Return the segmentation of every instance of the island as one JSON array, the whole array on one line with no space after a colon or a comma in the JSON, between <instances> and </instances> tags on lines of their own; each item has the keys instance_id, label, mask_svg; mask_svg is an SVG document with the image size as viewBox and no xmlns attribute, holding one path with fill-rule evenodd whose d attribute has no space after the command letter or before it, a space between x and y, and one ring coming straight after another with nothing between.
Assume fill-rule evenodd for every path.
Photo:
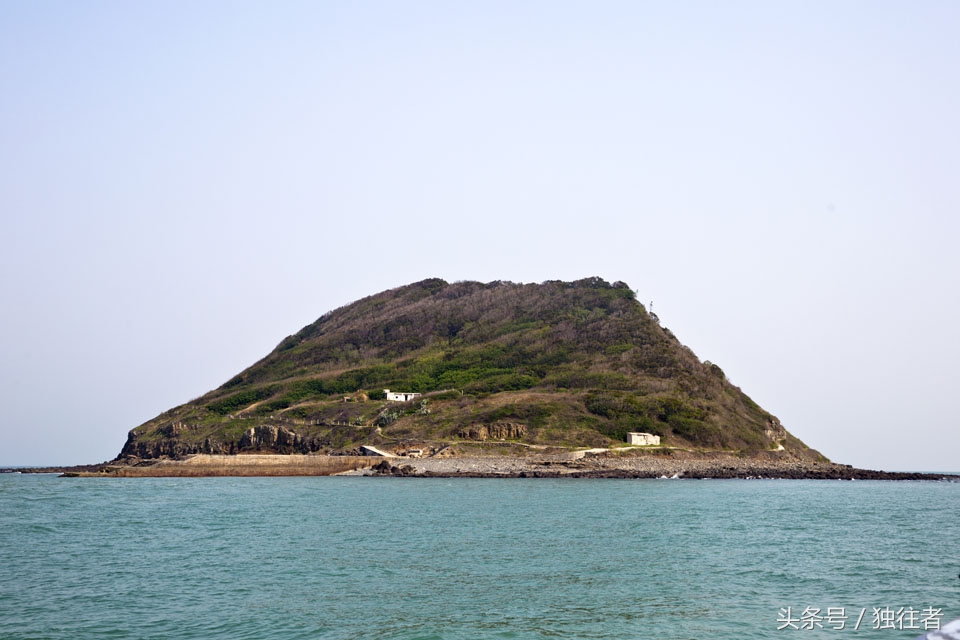
<instances>
[{"instance_id":1,"label":"island","mask_svg":"<svg viewBox=\"0 0 960 640\"><path fill-rule=\"evenodd\" d=\"M510 477L739 478L751 477L895 479L941 477L862 470L833 462L792 435L777 419L729 381L719 365L701 360L646 308L629 285L593 277L571 282L547 281L539 284L454 282L434 278L379 293L332 311L281 341L273 351L217 388L133 428L116 459L97 466L64 470L74 476L356 475Z\"/></svg>"}]
</instances>

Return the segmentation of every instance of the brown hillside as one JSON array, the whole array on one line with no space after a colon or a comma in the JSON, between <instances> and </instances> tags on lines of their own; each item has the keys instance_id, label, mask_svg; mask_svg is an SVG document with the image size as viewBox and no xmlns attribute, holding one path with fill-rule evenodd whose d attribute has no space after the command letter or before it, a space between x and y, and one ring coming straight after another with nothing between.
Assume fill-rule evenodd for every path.
<instances>
[{"instance_id":1,"label":"brown hillside","mask_svg":"<svg viewBox=\"0 0 960 640\"><path fill-rule=\"evenodd\" d=\"M273 352L214 391L167 412L132 430L120 458L176 457L194 453L274 452L278 453L353 452L365 444L400 450L418 448L430 453L456 443L505 440L518 446L600 447L623 443L627 432L637 431L660 435L665 447L753 452L777 450L785 457L810 459L820 456L787 433L776 419L729 382L718 365L702 362L637 301L628 285L590 278L574 282L551 281L535 284L424 281L373 295L331 312L281 342ZM383 389L423 394L409 402L388 402Z\"/></svg>"}]
</instances>

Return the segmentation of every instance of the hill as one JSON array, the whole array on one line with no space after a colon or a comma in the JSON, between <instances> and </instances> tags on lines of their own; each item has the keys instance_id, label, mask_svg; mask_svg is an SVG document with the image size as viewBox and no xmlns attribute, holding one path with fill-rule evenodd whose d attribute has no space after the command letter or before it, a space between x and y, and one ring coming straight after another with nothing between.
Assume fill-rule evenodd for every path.
<instances>
[{"instance_id":1,"label":"hill","mask_svg":"<svg viewBox=\"0 0 960 640\"><path fill-rule=\"evenodd\" d=\"M719 366L701 361L643 307L627 284L590 278L573 282L549 281L539 284L456 282L431 279L376 294L328 313L282 341L271 353L215 390L132 429L118 459L176 457L197 453L357 453L361 444L400 451L442 452L450 445L503 442L522 447L607 447L623 444L629 431L659 435L664 448L726 451L749 455L778 450L784 458L811 460L823 458L787 432L775 418L729 382ZM403 402L388 400L384 390L420 395Z\"/></svg>"}]
</instances>

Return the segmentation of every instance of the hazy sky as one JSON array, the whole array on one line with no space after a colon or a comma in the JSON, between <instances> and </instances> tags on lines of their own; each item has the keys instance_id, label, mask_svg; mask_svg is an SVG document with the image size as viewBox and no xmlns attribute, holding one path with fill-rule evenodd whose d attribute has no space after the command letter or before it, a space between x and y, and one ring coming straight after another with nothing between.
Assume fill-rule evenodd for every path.
<instances>
[{"instance_id":1,"label":"hazy sky","mask_svg":"<svg viewBox=\"0 0 960 640\"><path fill-rule=\"evenodd\" d=\"M0 10L0 465L96 463L116 456L129 429L224 382L322 313L364 296L422 279L534 282L595 276L627 282L698 357L718 363L732 380L797 436L835 461L871 468L960 470L960 339L960 208L960 3L951 1L563 2L131 2L7 0Z\"/></svg>"}]
</instances>

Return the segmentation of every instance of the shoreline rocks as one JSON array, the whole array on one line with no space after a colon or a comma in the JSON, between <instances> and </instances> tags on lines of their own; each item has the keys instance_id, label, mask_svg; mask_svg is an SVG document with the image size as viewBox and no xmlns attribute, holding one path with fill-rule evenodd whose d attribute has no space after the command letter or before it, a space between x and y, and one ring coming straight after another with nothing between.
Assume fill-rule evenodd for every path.
<instances>
[{"instance_id":1,"label":"shoreline rocks","mask_svg":"<svg viewBox=\"0 0 960 640\"><path fill-rule=\"evenodd\" d=\"M603 458L570 460L495 457L464 457L460 458L384 461L372 469L378 475L409 477L550 478L609 478L632 479L656 478L697 479L810 479L841 480L931 480L952 479L960 481L960 475L908 472L892 472L854 468L848 465L800 461L768 461L737 458L733 456L697 457L676 460L648 456L636 458L608 459Z\"/></svg>"},{"instance_id":2,"label":"shoreline rocks","mask_svg":"<svg viewBox=\"0 0 960 640\"><path fill-rule=\"evenodd\" d=\"M767 479L898 480L960 480L960 474L899 472L859 469L829 462L779 458L775 456L741 457L728 453L679 451L667 454L617 455L593 454L578 456L561 453L522 455L464 455L378 458L374 456L278 454L192 455L173 460L130 460L95 465L8 470L24 473L58 472L71 477L120 477L291 476L319 476L346 473L392 477L555 478L586 478Z\"/></svg>"}]
</instances>

